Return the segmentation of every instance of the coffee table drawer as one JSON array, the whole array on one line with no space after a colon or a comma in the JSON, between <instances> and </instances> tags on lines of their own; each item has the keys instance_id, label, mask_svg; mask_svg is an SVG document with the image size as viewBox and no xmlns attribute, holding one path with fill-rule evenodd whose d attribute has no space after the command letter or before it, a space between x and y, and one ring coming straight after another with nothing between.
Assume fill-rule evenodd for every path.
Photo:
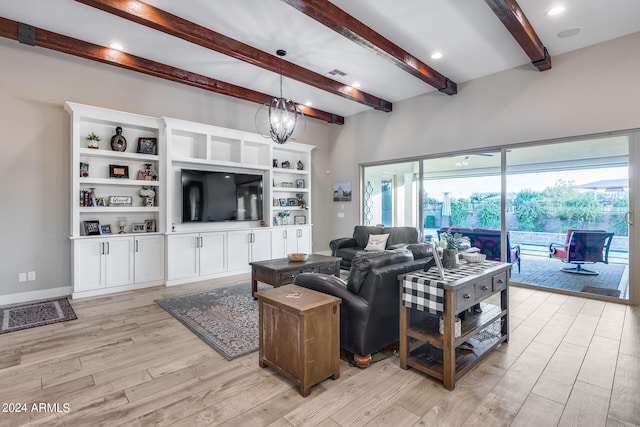
<instances>
[{"instance_id":1,"label":"coffee table drawer","mask_svg":"<svg viewBox=\"0 0 640 427\"><path fill-rule=\"evenodd\" d=\"M493 284L493 291L496 292L506 289L507 285L507 273L506 271L494 276L493 276L492 280Z\"/></svg>"},{"instance_id":2,"label":"coffee table drawer","mask_svg":"<svg viewBox=\"0 0 640 427\"><path fill-rule=\"evenodd\" d=\"M455 313L458 313L473 306L476 302L474 285L469 285L471 286L466 286L462 289L456 291L455 296L456 301L455 308Z\"/></svg>"},{"instance_id":3,"label":"coffee table drawer","mask_svg":"<svg viewBox=\"0 0 640 427\"><path fill-rule=\"evenodd\" d=\"M322 274L335 275L337 272L337 268L335 263L330 263L332 264L319 265L321 266L316 267L315 272L322 273Z\"/></svg>"},{"instance_id":4,"label":"coffee table drawer","mask_svg":"<svg viewBox=\"0 0 640 427\"><path fill-rule=\"evenodd\" d=\"M487 278L474 284L475 298L478 302L483 300L487 297L493 293L492 278Z\"/></svg>"},{"instance_id":5,"label":"coffee table drawer","mask_svg":"<svg viewBox=\"0 0 640 427\"><path fill-rule=\"evenodd\" d=\"M278 273L278 286L282 286L288 284L292 284L296 276L302 273L309 272L317 272L317 267L309 267L296 269L294 270L289 270L282 272Z\"/></svg>"}]
</instances>

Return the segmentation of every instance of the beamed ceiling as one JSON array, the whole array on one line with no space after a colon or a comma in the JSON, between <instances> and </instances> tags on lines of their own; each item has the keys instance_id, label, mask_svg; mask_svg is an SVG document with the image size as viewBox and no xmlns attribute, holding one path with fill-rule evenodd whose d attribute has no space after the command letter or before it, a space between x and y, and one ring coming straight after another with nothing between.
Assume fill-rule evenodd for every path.
<instances>
[{"instance_id":1,"label":"beamed ceiling","mask_svg":"<svg viewBox=\"0 0 640 427\"><path fill-rule=\"evenodd\" d=\"M444 98L457 95L462 89L461 83L504 70L521 66L532 73L553 72L553 56L640 31L640 1L636 0L334 0L149 0L145 2L126 0L5 0L0 3L0 36L39 49L50 49L261 104L279 94L279 75L281 64L284 77L283 95L301 105L306 116L341 125L346 117L372 108L392 114L393 103L430 92ZM565 12L555 16L547 16L547 11L555 6L565 6ZM282 63L275 52L279 48L289 52ZM123 46L122 52L115 51L108 46L115 42ZM563 37L567 30L577 29L581 31L570 37ZM435 52L442 52L442 59L430 59Z\"/></svg>"}]
</instances>

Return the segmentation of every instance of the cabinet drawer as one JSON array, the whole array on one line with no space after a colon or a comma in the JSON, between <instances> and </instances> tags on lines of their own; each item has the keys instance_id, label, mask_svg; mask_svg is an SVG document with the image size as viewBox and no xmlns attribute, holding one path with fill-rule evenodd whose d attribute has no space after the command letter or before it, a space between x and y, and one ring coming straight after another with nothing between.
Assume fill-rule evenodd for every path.
<instances>
[{"instance_id":1,"label":"cabinet drawer","mask_svg":"<svg viewBox=\"0 0 640 427\"><path fill-rule=\"evenodd\" d=\"M333 275L335 275L336 271L336 267L335 264L328 264L324 265L320 265L317 269L317 272L324 274Z\"/></svg>"},{"instance_id":2,"label":"cabinet drawer","mask_svg":"<svg viewBox=\"0 0 640 427\"><path fill-rule=\"evenodd\" d=\"M474 305L476 300L475 295L474 285L470 285L456 291L455 295L456 303L455 313L458 313L464 310L469 308Z\"/></svg>"},{"instance_id":3,"label":"cabinet drawer","mask_svg":"<svg viewBox=\"0 0 640 427\"><path fill-rule=\"evenodd\" d=\"M295 278L300 272L301 271L295 271L289 270L289 271L278 273L278 279L277 281L279 285L280 286L293 283Z\"/></svg>"},{"instance_id":4,"label":"cabinet drawer","mask_svg":"<svg viewBox=\"0 0 640 427\"><path fill-rule=\"evenodd\" d=\"M479 301L483 300L494 292L493 289L492 282L494 278L488 278L474 284L475 300Z\"/></svg>"},{"instance_id":5,"label":"cabinet drawer","mask_svg":"<svg viewBox=\"0 0 640 427\"><path fill-rule=\"evenodd\" d=\"M493 291L496 292L506 289L507 283L507 273L506 271L492 277Z\"/></svg>"}]
</instances>

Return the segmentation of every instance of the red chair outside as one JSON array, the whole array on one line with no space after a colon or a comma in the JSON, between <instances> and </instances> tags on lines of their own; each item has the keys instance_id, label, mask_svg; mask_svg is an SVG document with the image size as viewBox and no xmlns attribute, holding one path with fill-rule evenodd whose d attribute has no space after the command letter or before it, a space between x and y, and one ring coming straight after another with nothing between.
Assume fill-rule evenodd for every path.
<instances>
[{"instance_id":1,"label":"red chair outside","mask_svg":"<svg viewBox=\"0 0 640 427\"><path fill-rule=\"evenodd\" d=\"M566 263L574 266L562 268L562 271L570 273L598 275L597 271L584 268L583 265L588 263L590 264L600 262L608 264L608 256L610 247L614 233L610 233L603 230L575 230L571 229L567 231L567 235L565 243L551 243L549 247L549 258L557 258Z\"/></svg>"}]
</instances>

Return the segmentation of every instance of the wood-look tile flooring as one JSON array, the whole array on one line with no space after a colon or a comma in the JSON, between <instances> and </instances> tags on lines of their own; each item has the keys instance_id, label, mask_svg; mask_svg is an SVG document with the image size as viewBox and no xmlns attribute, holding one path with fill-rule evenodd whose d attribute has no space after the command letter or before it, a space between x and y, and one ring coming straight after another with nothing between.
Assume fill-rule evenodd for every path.
<instances>
[{"instance_id":1,"label":"wood-look tile flooring","mask_svg":"<svg viewBox=\"0 0 640 427\"><path fill-rule=\"evenodd\" d=\"M297 388L269 368L260 369L255 353L228 362L153 302L156 298L249 281L247 275L168 288L159 287L96 298L71 301L79 320L0 335L0 403L6 411L10 404L27 404L27 412L0 412L0 426L39 425L69 425L92 426L132 425L327 426L416 426L640 426L640 308L521 288L511 287L511 339L471 371L450 393L441 384L414 370L400 370L397 357L387 358L362 371L342 363L339 380L328 379L313 387L309 397L301 398ZM42 411L33 411L32 403L49 403Z\"/></svg>"}]
</instances>

